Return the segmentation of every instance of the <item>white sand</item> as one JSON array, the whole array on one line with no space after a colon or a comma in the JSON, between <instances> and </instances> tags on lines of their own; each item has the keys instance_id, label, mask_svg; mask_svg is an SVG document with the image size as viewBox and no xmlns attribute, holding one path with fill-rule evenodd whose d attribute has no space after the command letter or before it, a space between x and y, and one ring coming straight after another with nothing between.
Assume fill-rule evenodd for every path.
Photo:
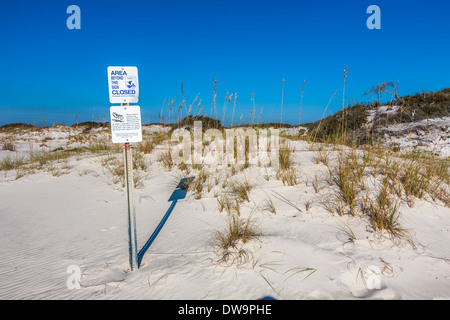
<instances>
[{"instance_id":1,"label":"white sand","mask_svg":"<svg viewBox=\"0 0 450 320\"><path fill-rule=\"evenodd\" d=\"M416 247L404 240L399 241L372 231L367 217L358 215L354 217L333 215L321 205L319 198L333 191L325 182L326 166L315 163L313 152L295 152L295 166L299 173L300 183L296 186L284 186L270 169L250 167L236 177L246 177L253 187L250 193L250 202L241 205L241 217L251 216L263 234L259 241L253 240L243 246L248 252L248 261L243 265L224 266L217 263L218 258L210 241L213 230L226 230L228 214L219 212L214 192L218 192L217 186L197 200L189 192L186 199L179 201L157 238L145 255L140 269L130 274L128 260L126 197L121 186L112 182L97 156L69 159L66 173L56 177L44 170L15 180L14 172L0 173L0 299L257 299L267 296L282 299L450 299L450 209L427 198L415 201L413 208L402 203L400 224L409 230ZM179 180L179 171L168 172L151 155L148 174L140 187L135 189L138 248L142 247L170 206L169 198ZM81 271L81 289L68 289L66 269L72 265L79 266ZM277 215L264 210L269 194L277 210ZM318 174L323 189L317 195L311 183ZM67 135L54 136L52 148L58 147L54 140L66 143ZM309 149L306 142L295 142L296 149ZM358 239L349 242L348 226ZM305 205L309 200L312 206L306 211ZM31 143L24 138L23 146ZM268 182L264 177L267 173L270 177ZM3 156L10 151L1 151Z\"/></svg>"}]
</instances>

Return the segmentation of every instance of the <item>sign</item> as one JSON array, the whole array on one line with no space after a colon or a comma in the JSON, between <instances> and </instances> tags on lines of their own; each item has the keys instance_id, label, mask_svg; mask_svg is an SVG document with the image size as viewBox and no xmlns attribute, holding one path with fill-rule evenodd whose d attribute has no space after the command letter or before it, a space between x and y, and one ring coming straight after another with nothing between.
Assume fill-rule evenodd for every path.
<instances>
[{"instance_id":1,"label":"sign","mask_svg":"<svg viewBox=\"0 0 450 320\"><path fill-rule=\"evenodd\" d=\"M139 106L112 106L110 109L111 129L112 139L112 143L125 143L138 142L142 141L141 115Z\"/></svg>"},{"instance_id":2,"label":"sign","mask_svg":"<svg viewBox=\"0 0 450 320\"><path fill-rule=\"evenodd\" d=\"M111 106L110 111L111 127L112 143L124 143L124 160L125 178L127 194L129 254L130 270L133 271L139 268L138 262L136 228L133 184L134 186L133 171L133 165L132 150L127 147L129 143L142 141L141 113L139 106L130 106L129 103L137 103L139 94L138 75L136 67L113 67L109 66L107 70L108 74L109 94L110 103L120 103L122 106Z\"/></svg>"},{"instance_id":3,"label":"sign","mask_svg":"<svg viewBox=\"0 0 450 320\"><path fill-rule=\"evenodd\" d=\"M137 67L119 67L111 66L107 68L108 73L109 95L110 103L138 103L139 94L138 73Z\"/></svg>"}]
</instances>

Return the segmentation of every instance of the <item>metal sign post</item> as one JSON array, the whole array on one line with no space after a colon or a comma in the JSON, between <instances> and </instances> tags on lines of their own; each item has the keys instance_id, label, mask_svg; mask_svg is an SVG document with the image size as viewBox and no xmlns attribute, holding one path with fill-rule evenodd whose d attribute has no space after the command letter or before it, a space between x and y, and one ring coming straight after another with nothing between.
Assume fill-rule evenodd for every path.
<instances>
[{"instance_id":1,"label":"metal sign post","mask_svg":"<svg viewBox=\"0 0 450 320\"><path fill-rule=\"evenodd\" d=\"M129 251L129 259L130 267L131 271L138 269L137 248L136 225L135 213L134 198L134 189L133 168L133 164L132 151L131 144L125 142L124 147L124 160L125 178L125 182L127 193L128 222L128 229ZM121 106L128 106L128 103L124 104Z\"/></svg>"},{"instance_id":2,"label":"metal sign post","mask_svg":"<svg viewBox=\"0 0 450 320\"><path fill-rule=\"evenodd\" d=\"M124 157L125 183L127 194L128 228L129 252L129 258L130 270L134 271L138 269L137 239L136 232L136 223L134 197L134 189L133 168L132 147L130 143L142 141L141 115L139 106L130 106L129 103L137 103L139 94L138 76L136 67L108 67L109 98L111 103L120 103L120 106L113 106L110 108L111 124L111 135L113 143L123 143L124 149Z\"/></svg>"}]
</instances>

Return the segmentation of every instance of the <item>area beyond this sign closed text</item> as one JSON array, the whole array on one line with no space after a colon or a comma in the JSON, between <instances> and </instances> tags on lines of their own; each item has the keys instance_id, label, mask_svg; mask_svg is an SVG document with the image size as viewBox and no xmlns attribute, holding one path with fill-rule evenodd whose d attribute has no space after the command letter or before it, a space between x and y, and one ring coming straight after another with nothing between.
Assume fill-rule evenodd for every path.
<instances>
[{"instance_id":1,"label":"area beyond this sign closed text","mask_svg":"<svg viewBox=\"0 0 450 320\"><path fill-rule=\"evenodd\" d=\"M107 68L108 72L108 76L109 94L110 103L138 103L139 93L138 72L136 67L117 67L111 66Z\"/></svg>"},{"instance_id":2,"label":"area beyond this sign closed text","mask_svg":"<svg viewBox=\"0 0 450 320\"><path fill-rule=\"evenodd\" d=\"M112 141L112 143L125 143L138 142L142 141L141 115L139 106L111 106L110 111Z\"/></svg>"}]
</instances>

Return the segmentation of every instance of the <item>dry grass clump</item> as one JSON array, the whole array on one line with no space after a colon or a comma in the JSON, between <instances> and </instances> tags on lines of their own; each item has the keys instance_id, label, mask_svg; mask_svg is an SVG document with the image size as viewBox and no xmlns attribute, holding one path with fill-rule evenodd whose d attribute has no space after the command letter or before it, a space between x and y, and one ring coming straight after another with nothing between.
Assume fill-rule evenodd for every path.
<instances>
[{"instance_id":1,"label":"dry grass clump","mask_svg":"<svg viewBox=\"0 0 450 320\"><path fill-rule=\"evenodd\" d=\"M291 143L287 140L282 144L280 145L279 156L279 170L282 171L286 171L290 169L293 165L293 148Z\"/></svg>"},{"instance_id":2,"label":"dry grass clump","mask_svg":"<svg viewBox=\"0 0 450 320\"><path fill-rule=\"evenodd\" d=\"M283 171L279 170L276 175L277 179L281 180L283 183L283 185L293 186L297 185L299 180L296 173L296 170L292 167L287 170Z\"/></svg>"},{"instance_id":3,"label":"dry grass clump","mask_svg":"<svg viewBox=\"0 0 450 320\"><path fill-rule=\"evenodd\" d=\"M298 184L298 180L297 176L296 171L293 165L294 163L294 152L292 144L289 140L285 140L280 146L279 155L279 168L276 174L276 178L282 181L284 185L293 186Z\"/></svg>"},{"instance_id":4,"label":"dry grass clump","mask_svg":"<svg viewBox=\"0 0 450 320\"><path fill-rule=\"evenodd\" d=\"M383 175L389 179L390 185L390 191L406 202L409 206L413 206L415 199L423 199L429 195L434 201L439 200L443 202L446 206L450 206L449 197L449 162L429 152L421 151L410 151L397 154L393 152L386 152L384 155L384 161L380 166Z\"/></svg>"},{"instance_id":5,"label":"dry grass clump","mask_svg":"<svg viewBox=\"0 0 450 320\"><path fill-rule=\"evenodd\" d=\"M51 163L65 159L66 159L71 156L71 153L59 151L54 152L40 151L39 152L35 152L31 153L27 161L30 166L35 169L42 169L47 165L51 164Z\"/></svg>"},{"instance_id":6,"label":"dry grass clump","mask_svg":"<svg viewBox=\"0 0 450 320\"><path fill-rule=\"evenodd\" d=\"M173 168L174 165L170 151L165 151L158 154L158 161L162 163L163 167L169 171Z\"/></svg>"},{"instance_id":7,"label":"dry grass clump","mask_svg":"<svg viewBox=\"0 0 450 320\"><path fill-rule=\"evenodd\" d=\"M337 157L337 161L334 166L328 165L331 182L337 186L336 193L323 196L320 200L323 206L331 213L356 215L359 208L361 213L369 216L373 230L378 231L386 231L395 238L405 239L414 245L409 233L399 224L400 209L403 202L413 207L415 199L424 199L428 196L434 201L439 200L446 206L450 206L449 185L449 162L433 154L421 151L405 152L401 153L383 149L365 149L362 153L355 150L345 152L341 151ZM360 194L362 190L366 190L366 196L362 198Z\"/></svg>"},{"instance_id":8,"label":"dry grass clump","mask_svg":"<svg viewBox=\"0 0 450 320\"><path fill-rule=\"evenodd\" d=\"M112 181L115 184L119 184L123 187L125 187L125 172L124 161L123 157L107 156L107 157L101 160L102 165L106 170L107 173L111 175Z\"/></svg>"},{"instance_id":9,"label":"dry grass clump","mask_svg":"<svg viewBox=\"0 0 450 320\"><path fill-rule=\"evenodd\" d=\"M100 163L103 168L103 174L107 176L111 180L113 184L118 184L125 188L125 169L124 158L123 154L108 153L107 155L100 157ZM134 187L139 187L143 186L143 182L146 177L146 173L149 167L150 161L145 154L138 150L136 151L132 151L133 163L133 177Z\"/></svg>"},{"instance_id":10,"label":"dry grass clump","mask_svg":"<svg viewBox=\"0 0 450 320\"><path fill-rule=\"evenodd\" d=\"M404 234L404 230L400 226L398 222L399 214L400 202L397 198L395 201L393 196L389 193L389 188L387 184L383 183L376 197L375 201L369 200L369 206L368 208L371 219L372 226L374 230L386 230L395 236L400 236Z\"/></svg>"},{"instance_id":11,"label":"dry grass clump","mask_svg":"<svg viewBox=\"0 0 450 320\"><path fill-rule=\"evenodd\" d=\"M234 264L240 266L249 261L250 256L248 251L243 246L251 240L258 239L263 235L255 225L253 220L249 216L246 220L235 214L229 216L226 230L220 231L216 229L213 233L211 243L215 249L218 256L219 257L217 261L220 265L230 266Z\"/></svg>"},{"instance_id":12,"label":"dry grass clump","mask_svg":"<svg viewBox=\"0 0 450 320\"><path fill-rule=\"evenodd\" d=\"M338 156L338 164L332 172L333 176L333 182L338 186L339 190L339 194L341 199L349 208L349 213L353 215L356 213L354 211L356 206L359 189L357 182L361 180L359 176L361 172L355 164L353 157L343 153Z\"/></svg>"},{"instance_id":13,"label":"dry grass clump","mask_svg":"<svg viewBox=\"0 0 450 320\"><path fill-rule=\"evenodd\" d=\"M14 158L9 156L0 159L0 171L3 171L16 170L20 168L25 164L25 160L23 156L18 156L17 154Z\"/></svg>"},{"instance_id":14,"label":"dry grass clump","mask_svg":"<svg viewBox=\"0 0 450 320\"><path fill-rule=\"evenodd\" d=\"M229 215L238 214L236 215L240 216L240 202L228 193L223 193L223 194L217 197L219 212L223 212L224 209L228 214Z\"/></svg>"},{"instance_id":15,"label":"dry grass clump","mask_svg":"<svg viewBox=\"0 0 450 320\"><path fill-rule=\"evenodd\" d=\"M203 190L208 177L207 173L205 169L206 168L201 167L198 171L198 173L194 180L190 185L189 183L189 189L193 191L195 199L199 200L202 196L202 192Z\"/></svg>"},{"instance_id":16,"label":"dry grass clump","mask_svg":"<svg viewBox=\"0 0 450 320\"><path fill-rule=\"evenodd\" d=\"M449 179L450 175L449 170L449 162L430 153L420 153L414 152L401 156L407 158L403 164L399 179L404 189L406 197L413 197L421 199L427 194L431 196L433 200L438 199L448 206L450 205L449 198Z\"/></svg>"},{"instance_id":17,"label":"dry grass clump","mask_svg":"<svg viewBox=\"0 0 450 320\"><path fill-rule=\"evenodd\" d=\"M85 147L85 148L88 152L96 154L99 153L118 153L122 151L122 146L123 145L114 143L107 141L99 140L95 140L88 143Z\"/></svg>"},{"instance_id":18,"label":"dry grass clump","mask_svg":"<svg viewBox=\"0 0 450 320\"><path fill-rule=\"evenodd\" d=\"M161 131L154 132L149 136L143 136L143 141L139 142L137 145L137 149L146 154L150 154L157 146L162 144L164 142L170 140L172 131L174 130L165 130Z\"/></svg>"},{"instance_id":19,"label":"dry grass clump","mask_svg":"<svg viewBox=\"0 0 450 320\"><path fill-rule=\"evenodd\" d=\"M269 195L266 194L268 198L266 201L266 203L263 209L272 213L276 215L277 213L277 211L273 202Z\"/></svg>"},{"instance_id":20,"label":"dry grass clump","mask_svg":"<svg viewBox=\"0 0 450 320\"><path fill-rule=\"evenodd\" d=\"M249 192L251 191L252 187L245 176L243 180L237 178L230 181L226 181L222 184L223 192L217 196L218 206L220 212L226 211L229 215L234 214L240 215L240 204L246 202L250 202Z\"/></svg>"},{"instance_id":21,"label":"dry grass clump","mask_svg":"<svg viewBox=\"0 0 450 320\"><path fill-rule=\"evenodd\" d=\"M322 163L326 166L330 165L329 164L329 161L330 151L326 150L321 144L317 150L315 159L317 164Z\"/></svg>"},{"instance_id":22,"label":"dry grass clump","mask_svg":"<svg viewBox=\"0 0 450 320\"><path fill-rule=\"evenodd\" d=\"M252 187L251 186L246 177L244 177L244 180L239 180L237 179L229 183L229 187L231 191L231 192L239 202L250 201L249 197L249 193Z\"/></svg>"},{"instance_id":23,"label":"dry grass clump","mask_svg":"<svg viewBox=\"0 0 450 320\"><path fill-rule=\"evenodd\" d=\"M212 243L219 258L217 262L228 266L235 264L239 266L247 262L249 258L249 252L243 247L247 242L253 239L257 239L262 235L260 231L255 225L251 216L244 220L241 216L241 204L245 202L250 202L249 192L251 191L252 187L246 177L242 178L235 178L230 180L226 180L222 185L224 191L216 197L218 204L219 212L227 211L228 217L228 228L223 231L215 230L213 234Z\"/></svg>"},{"instance_id":24,"label":"dry grass clump","mask_svg":"<svg viewBox=\"0 0 450 320\"><path fill-rule=\"evenodd\" d=\"M17 179L37 170L46 170L56 176L62 174L61 167L68 169L67 159L74 156L75 152L56 150L58 151L47 151L31 152L28 157L16 155L15 157L6 157L0 160L0 171L21 170L21 172L15 175Z\"/></svg>"}]
</instances>

